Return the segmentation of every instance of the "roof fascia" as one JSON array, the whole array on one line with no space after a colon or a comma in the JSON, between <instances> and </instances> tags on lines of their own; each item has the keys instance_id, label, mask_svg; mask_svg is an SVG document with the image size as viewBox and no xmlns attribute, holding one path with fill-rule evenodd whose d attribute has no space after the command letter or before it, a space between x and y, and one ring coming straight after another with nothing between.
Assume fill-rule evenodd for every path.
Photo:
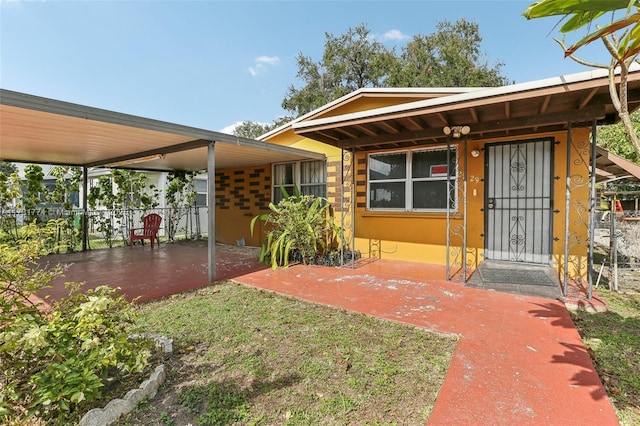
<instances>
[{"instance_id":1,"label":"roof fascia","mask_svg":"<svg viewBox=\"0 0 640 426\"><path fill-rule=\"evenodd\" d=\"M338 107L363 96L369 96L382 95L386 96L399 95L426 94L432 93L435 94L440 94L448 96L454 94L465 93L483 90L485 88L479 87L457 87L449 88L446 87L442 88L361 88L354 91L322 106L289 122L278 127L260 136L258 140L265 140L282 133L289 129L294 127L294 124L301 122L313 117L330 111Z\"/></svg>"}]
</instances>

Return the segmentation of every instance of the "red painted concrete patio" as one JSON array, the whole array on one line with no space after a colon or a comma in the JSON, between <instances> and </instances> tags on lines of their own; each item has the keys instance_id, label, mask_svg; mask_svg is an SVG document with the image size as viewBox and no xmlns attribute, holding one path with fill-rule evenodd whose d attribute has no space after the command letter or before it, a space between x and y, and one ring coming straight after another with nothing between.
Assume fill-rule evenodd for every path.
<instances>
[{"instance_id":1,"label":"red painted concrete patio","mask_svg":"<svg viewBox=\"0 0 640 426\"><path fill-rule=\"evenodd\" d=\"M355 269L331 268L298 265L278 270L266 269L257 263L256 251L222 246L218 253L217 276L281 294L379 317L435 331L459 335L459 343L428 424L435 425L618 425L617 417L565 307L561 301L470 288L446 281L444 266L382 260L362 264ZM206 245L166 244L152 251L148 246L81 253L48 258L69 264L66 280L87 281L87 287L101 284L120 285L127 296L146 300L206 285ZM49 293L54 297L60 293L57 289Z\"/></svg>"},{"instance_id":2,"label":"red painted concrete patio","mask_svg":"<svg viewBox=\"0 0 640 426\"><path fill-rule=\"evenodd\" d=\"M59 264L66 268L63 276L52 282L52 288L45 290L40 296L48 296L50 300L55 300L68 294L64 286L64 282L75 282L84 283L83 289L94 288L100 285L108 285L121 288L121 292L130 300L135 299L140 302L166 297L176 293L210 285L207 272L207 241L200 241L163 243L151 250L149 243L144 246L140 245L97 250L67 254L51 255L42 259L42 263ZM243 248L217 244L216 280L225 280L266 268L258 259L259 249L247 247Z\"/></svg>"}]
</instances>

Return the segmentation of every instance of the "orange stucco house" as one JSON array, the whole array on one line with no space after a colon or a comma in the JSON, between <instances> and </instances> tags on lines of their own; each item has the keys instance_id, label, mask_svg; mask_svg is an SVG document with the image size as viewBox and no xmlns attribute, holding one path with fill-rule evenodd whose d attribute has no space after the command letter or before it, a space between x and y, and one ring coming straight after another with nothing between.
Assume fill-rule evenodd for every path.
<instances>
[{"instance_id":1,"label":"orange stucco house","mask_svg":"<svg viewBox=\"0 0 640 426\"><path fill-rule=\"evenodd\" d=\"M465 280L482 261L491 261L552 266L561 280L586 280L590 246L590 214L592 203L592 143L597 125L616 122L618 118L609 93L607 72L594 71L496 88L386 88L357 90L259 138L263 141L325 154L326 159L284 163L216 172L216 188L219 222L218 238L233 241L242 233L250 244L259 245L261 236L248 236L250 218L266 210L269 200L278 201L278 186L298 185L304 193L326 196L334 206L351 247L366 258L383 258L446 264L448 278ZM640 105L640 71L629 73L628 97L631 110Z\"/></svg>"}]
</instances>

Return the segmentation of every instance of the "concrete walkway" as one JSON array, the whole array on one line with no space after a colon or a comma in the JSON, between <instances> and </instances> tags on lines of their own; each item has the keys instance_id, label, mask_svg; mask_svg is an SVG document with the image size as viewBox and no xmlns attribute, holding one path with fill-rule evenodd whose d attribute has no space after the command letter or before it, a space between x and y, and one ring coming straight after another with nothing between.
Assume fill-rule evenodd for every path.
<instances>
[{"instance_id":1,"label":"concrete walkway","mask_svg":"<svg viewBox=\"0 0 640 426\"><path fill-rule=\"evenodd\" d=\"M346 269L296 266L280 270L264 270L233 278L238 282L309 301L346 309L440 332L458 334L460 338L453 360L429 420L428 425L618 425L617 417L570 317L563 303L552 299L516 295L472 288L445 281L445 267L418 263L379 260L353 269Z\"/></svg>"}]
</instances>

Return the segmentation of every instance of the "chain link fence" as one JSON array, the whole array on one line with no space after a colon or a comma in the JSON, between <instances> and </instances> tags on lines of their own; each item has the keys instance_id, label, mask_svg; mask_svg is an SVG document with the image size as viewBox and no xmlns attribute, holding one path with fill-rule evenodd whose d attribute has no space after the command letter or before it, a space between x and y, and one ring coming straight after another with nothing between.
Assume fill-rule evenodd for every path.
<instances>
[{"instance_id":1,"label":"chain link fence","mask_svg":"<svg viewBox=\"0 0 640 426\"><path fill-rule=\"evenodd\" d=\"M594 265L596 276L596 288L602 284L615 291L640 292L640 211L635 210L620 212L596 211L594 216L595 222L594 244L595 248Z\"/></svg>"}]
</instances>

